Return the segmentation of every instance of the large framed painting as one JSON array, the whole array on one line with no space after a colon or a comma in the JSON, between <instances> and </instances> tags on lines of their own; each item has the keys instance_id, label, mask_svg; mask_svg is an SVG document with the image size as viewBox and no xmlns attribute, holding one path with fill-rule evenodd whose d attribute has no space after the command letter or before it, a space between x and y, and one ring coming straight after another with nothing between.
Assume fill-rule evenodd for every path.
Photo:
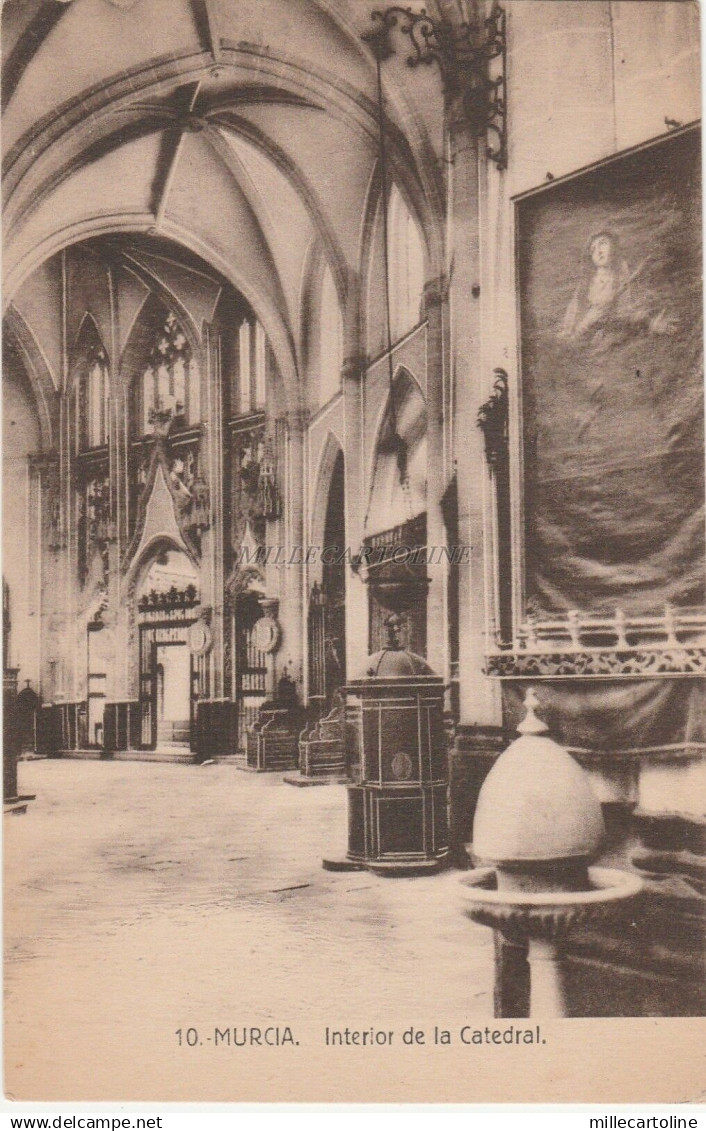
<instances>
[{"instance_id":1,"label":"large framed painting","mask_svg":"<svg viewBox=\"0 0 706 1131\"><path fill-rule=\"evenodd\" d=\"M704 602L704 390L702 338L700 131L689 128L516 200L520 300L526 612L541 617L572 609L606 615L619 608L634 616L660 614L666 606L694 606Z\"/></svg>"}]
</instances>

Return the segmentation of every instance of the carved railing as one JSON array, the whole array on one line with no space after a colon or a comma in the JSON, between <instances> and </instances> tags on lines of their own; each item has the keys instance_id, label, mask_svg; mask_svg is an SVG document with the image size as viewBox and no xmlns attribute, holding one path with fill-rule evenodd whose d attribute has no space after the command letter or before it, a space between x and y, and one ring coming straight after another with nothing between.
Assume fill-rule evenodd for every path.
<instances>
[{"instance_id":1,"label":"carved railing","mask_svg":"<svg viewBox=\"0 0 706 1131\"><path fill-rule=\"evenodd\" d=\"M674 608L668 605L660 616L628 616L619 608L612 617L590 615L574 611L552 619L529 618L518 628L511 647L496 646L488 650L485 669L488 675L504 678L633 677L648 675L706 675L706 611L702 608Z\"/></svg>"},{"instance_id":2,"label":"carved railing","mask_svg":"<svg viewBox=\"0 0 706 1131\"><path fill-rule=\"evenodd\" d=\"M167 590L159 590L153 589L141 597L138 603L138 609L140 613L159 612L167 612L193 608L200 603L200 598L196 587L191 584L180 590L175 585Z\"/></svg>"}]
</instances>

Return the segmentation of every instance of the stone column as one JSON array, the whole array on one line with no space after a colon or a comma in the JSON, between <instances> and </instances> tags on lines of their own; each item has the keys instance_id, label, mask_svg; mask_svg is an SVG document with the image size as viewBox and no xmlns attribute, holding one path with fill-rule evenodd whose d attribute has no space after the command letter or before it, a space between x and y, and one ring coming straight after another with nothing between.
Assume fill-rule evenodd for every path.
<instances>
[{"instance_id":1,"label":"stone column","mask_svg":"<svg viewBox=\"0 0 706 1131\"><path fill-rule=\"evenodd\" d=\"M550 938L531 938L529 942L528 960L530 968L530 1000L529 1017L542 1019L567 1016L560 956L557 942Z\"/></svg>"},{"instance_id":2,"label":"stone column","mask_svg":"<svg viewBox=\"0 0 706 1131\"><path fill-rule=\"evenodd\" d=\"M462 70L456 70L457 82L448 84L446 93L449 244L448 248L449 294L449 346L451 381L448 415L451 425L450 445L457 481L459 542L469 551L458 567L458 627L459 723L450 763L450 856L460 866L470 866L464 846L471 838L474 808L480 782L502 745L500 686L484 676L487 618L484 500L487 471L482 433L477 425L477 411L487 397L492 375L483 371L481 328L483 302L480 251L480 178L486 137L479 137L464 97ZM484 17L480 0L439 0L440 15L458 32L460 18L476 25Z\"/></svg>"},{"instance_id":3,"label":"stone column","mask_svg":"<svg viewBox=\"0 0 706 1131\"><path fill-rule=\"evenodd\" d=\"M27 610L29 615L27 638L22 641L23 660L22 665L22 678L32 680L37 691L41 676L43 585L43 566L44 548L42 536L42 459L30 455L28 461L27 512L28 550L26 561Z\"/></svg>"},{"instance_id":4,"label":"stone column","mask_svg":"<svg viewBox=\"0 0 706 1131\"><path fill-rule=\"evenodd\" d=\"M483 674L486 624L485 608L483 484L487 474L482 433L477 426L477 411L486 395L487 382L481 368L481 283L479 241L479 142L460 93L448 96L449 148L449 206L453 246L448 250L454 267L450 292L451 358L454 386L454 452L457 465L460 537L470 547L469 562L461 564L459 572L459 616L460 722L472 726L497 726L501 722L499 688Z\"/></svg>"},{"instance_id":5,"label":"stone column","mask_svg":"<svg viewBox=\"0 0 706 1131\"><path fill-rule=\"evenodd\" d=\"M427 320L427 546L429 550L426 575L430 579L427 600L427 659L433 670L447 682L450 674L449 667L447 617L448 562L441 552L447 540L441 502L448 480L448 471L444 447L444 318L447 293L445 279L436 279L426 284L424 293L425 313Z\"/></svg>"},{"instance_id":6,"label":"stone column","mask_svg":"<svg viewBox=\"0 0 706 1131\"><path fill-rule=\"evenodd\" d=\"M269 700L274 698L276 694L277 677L275 656L277 648L266 654L267 671L265 693L267 699ZM270 617L277 622L279 618L279 600L276 598L267 597L262 599L260 603L265 616Z\"/></svg>"},{"instance_id":7,"label":"stone column","mask_svg":"<svg viewBox=\"0 0 706 1131\"><path fill-rule=\"evenodd\" d=\"M76 618L77 560L77 535L75 519L75 493L73 483L73 475L71 443L70 405L68 394L63 392L60 401L59 472L59 550L60 566L58 580L60 591L57 612L59 631L59 645L57 691L64 700L75 701L77 691Z\"/></svg>"},{"instance_id":8,"label":"stone column","mask_svg":"<svg viewBox=\"0 0 706 1131\"><path fill-rule=\"evenodd\" d=\"M128 658L127 603L123 598L122 564L128 544L128 469L129 461L128 412L127 393L121 389L114 392L111 398L109 442L110 514L111 537L108 549L108 607L103 619L110 637L114 660L109 666L106 690L106 702L123 701L128 698Z\"/></svg>"},{"instance_id":9,"label":"stone column","mask_svg":"<svg viewBox=\"0 0 706 1131\"><path fill-rule=\"evenodd\" d=\"M361 545L364 533L365 512L369 485L365 478L363 420L363 386L366 370L366 360L360 353L347 356L342 367L342 379L344 410L345 512L346 543L351 553L356 553ZM347 669L349 676L361 670L368 655L368 593L362 579L347 566L346 573L346 635Z\"/></svg>"},{"instance_id":10,"label":"stone column","mask_svg":"<svg viewBox=\"0 0 706 1131\"><path fill-rule=\"evenodd\" d=\"M291 678L295 680L301 697L303 684L304 639L306 628L304 609L304 588L306 571L303 562L305 556L304 513L304 484L305 434L309 415L301 409L287 413L286 458L286 473L283 562L281 587L282 601L280 608L283 633L282 644L279 654L279 669L287 667Z\"/></svg>"},{"instance_id":11,"label":"stone column","mask_svg":"<svg viewBox=\"0 0 706 1131\"><path fill-rule=\"evenodd\" d=\"M224 558L223 503L223 436L220 349L217 335L207 326L205 334L201 371L205 376L206 389L202 391L202 402L206 407L201 445L201 464L209 490L209 527L202 532L201 559L202 604L211 609L211 628L213 644L209 659L211 670L210 698L223 698L224 630L224 586L223 563Z\"/></svg>"},{"instance_id":12,"label":"stone column","mask_svg":"<svg viewBox=\"0 0 706 1131\"><path fill-rule=\"evenodd\" d=\"M33 577L29 579L29 598L34 610L36 638L36 671L26 674L35 681L35 690L45 699L53 697L56 659L56 642L51 637L51 626L55 618L58 594L56 584L56 574L59 530L56 525L58 494L58 464L56 453L42 453L29 457L30 487L29 527L33 540L30 545L30 555L33 560Z\"/></svg>"}]
</instances>

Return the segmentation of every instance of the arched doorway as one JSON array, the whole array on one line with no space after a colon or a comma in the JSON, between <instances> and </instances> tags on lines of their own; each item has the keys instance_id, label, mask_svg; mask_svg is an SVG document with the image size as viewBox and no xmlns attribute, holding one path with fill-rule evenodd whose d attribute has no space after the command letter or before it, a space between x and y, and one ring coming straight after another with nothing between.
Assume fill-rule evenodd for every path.
<instances>
[{"instance_id":1,"label":"arched doorway","mask_svg":"<svg viewBox=\"0 0 706 1131\"><path fill-rule=\"evenodd\" d=\"M184 551L162 548L145 570L137 592L137 611L139 631L139 692L141 727L141 745L143 749L189 748L197 700L203 692L203 675L199 656L193 654L189 646L189 628L198 618L200 604L198 571Z\"/></svg>"},{"instance_id":2,"label":"arched doorway","mask_svg":"<svg viewBox=\"0 0 706 1131\"><path fill-rule=\"evenodd\" d=\"M314 584L311 593L309 611L309 697L318 702L322 710L329 708L335 693L346 681L345 586L345 526L344 495L345 478L343 453L339 450L335 458L329 484L324 524L321 581Z\"/></svg>"}]
</instances>

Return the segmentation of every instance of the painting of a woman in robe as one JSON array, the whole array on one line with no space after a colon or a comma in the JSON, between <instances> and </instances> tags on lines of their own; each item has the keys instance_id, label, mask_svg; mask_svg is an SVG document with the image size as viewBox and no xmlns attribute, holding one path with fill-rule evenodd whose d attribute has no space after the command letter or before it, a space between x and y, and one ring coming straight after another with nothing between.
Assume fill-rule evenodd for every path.
<instances>
[{"instance_id":1,"label":"painting of a woman in robe","mask_svg":"<svg viewBox=\"0 0 706 1131\"><path fill-rule=\"evenodd\" d=\"M581 274L559 330L559 338L593 352L603 352L637 336L648 334L663 336L676 333L679 321L665 308L657 309L654 297L644 282L645 269L652 264L653 256L649 254L632 270L622 253L618 236L613 232L604 230L593 233L589 238L584 255Z\"/></svg>"}]
</instances>

